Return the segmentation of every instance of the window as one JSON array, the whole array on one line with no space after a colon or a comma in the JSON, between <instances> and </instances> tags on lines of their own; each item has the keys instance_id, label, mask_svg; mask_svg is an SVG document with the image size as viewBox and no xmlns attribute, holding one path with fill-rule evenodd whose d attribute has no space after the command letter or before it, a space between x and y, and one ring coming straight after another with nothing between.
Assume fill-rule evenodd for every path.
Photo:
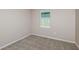
<instances>
[{"instance_id":1,"label":"window","mask_svg":"<svg viewBox=\"0 0 79 59\"><path fill-rule=\"evenodd\" d=\"M40 21L40 27L46 28L50 28L50 10L41 10L40 15L41 16Z\"/></svg>"}]
</instances>

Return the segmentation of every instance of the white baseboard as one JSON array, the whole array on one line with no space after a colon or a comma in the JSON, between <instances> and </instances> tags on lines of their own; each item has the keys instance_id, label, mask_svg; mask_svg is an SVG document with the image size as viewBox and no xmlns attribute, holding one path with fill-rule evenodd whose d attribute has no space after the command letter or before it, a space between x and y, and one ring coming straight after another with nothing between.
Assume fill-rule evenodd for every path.
<instances>
[{"instance_id":1,"label":"white baseboard","mask_svg":"<svg viewBox=\"0 0 79 59\"><path fill-rule=\"evenodd\" d=\"M48 36L36 34L31 33L33 34L31 35L34 35L42 37L48 38L61 41L72 43L76 43L73 41L71 41L58 38Z\"/></svg>"},{"instance_id":2,"label":"white baseboard","mask_svg":"<svg viewBox=\"0 0 79 59\"><path fill-rule=\"evenodd\" d=\"M31 35L34 35L44 37L52 39L58 40L71 43L75 43L76 42L65 40L61 39L48 36L36 34L31 33L33 34L30 34L26 35L19 39L13 41L9 43L4 45L5 46L0 47L0 49L4 48L14 43L27 37ZM77 43L76 45L78 47L79 47Z\"/></svg>"},{"instance_id":3,"label":"white baseboard","mask_svg":"<svg viewBox=\"0 0 79 59\"><path fill-rule=\"evenodd\" d=\"M75 44L79 49L79 46L76 42Z\"/></svg>"},{"instance_id":4,"label":"white baseboard","mask_svg":"<svg viewBox=\"0 0 79 59\"><path fill-rule=\"evenodd\" d=\"M0 47L0 49L4 48L14 43L27 37L31 35L32 34L28 34L19 39L13 41L9 43L4 45L5 46Z\"/></svg>"}]
</instances>

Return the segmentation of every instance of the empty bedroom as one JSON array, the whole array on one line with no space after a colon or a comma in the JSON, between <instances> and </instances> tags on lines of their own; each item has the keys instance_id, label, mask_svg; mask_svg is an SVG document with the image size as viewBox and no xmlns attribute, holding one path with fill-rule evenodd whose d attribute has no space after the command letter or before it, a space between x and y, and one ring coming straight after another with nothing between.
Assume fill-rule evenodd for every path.
<instances>
[{"instance_id":1,"label":"empty bedroom","mask_svg":"<svg viewBox=\"0 0 79 59\"><path fill-rule=\"evenodd\" d=\"M0 9L0 49L3 50L78 50L79 48L79 25L78 27L79 21L79 10L77 9Z\"/></svg>"}]
</instances>

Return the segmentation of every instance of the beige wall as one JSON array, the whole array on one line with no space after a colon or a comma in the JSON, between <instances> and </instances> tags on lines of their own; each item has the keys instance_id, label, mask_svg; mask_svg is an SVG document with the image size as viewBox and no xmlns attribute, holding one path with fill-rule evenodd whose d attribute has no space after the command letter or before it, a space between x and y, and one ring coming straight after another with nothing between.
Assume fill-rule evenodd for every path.
<instances>
[{"instance_id":1,"label":"beige wall","mask_svg":"<svg viewBox=\"0 0 79 59\"><path fill-rule=\"evenodd\" d=\"M57 9L51 10L52 14L51 12L51 28L47 29L48 28L40 28L40 19L39 14L40 10L20 10L21 9L17 10L18 9L13 10L7 9L3 10L3 9L1 10L0 8L0 47L1 47L11 42L21 38L24 36L26 36L32 32L32 34L42 35L51 37L56 38L59 40L69 41L70 42L74 42L75 40L75 10L69 9L70 10L63 9L65 10L61 9ZM79 43L78 39L78 35L77 38L76 42ZM78 27L77 31L79 29ZM32 11L32 13L30 12ZM79 34L78 32L77 34Z\"/></svg>"},{"instance_id":2,"label":"beige wall","mask_svg":"<svg viewBox=\"0 0 79 59\"><path fill-rule=\"evenodd\" d=\"M21 38L24 36L28 35L30 33L31 29L31 24L30 21L31 23L30 17L31 19L30 15L31 16L30 10L19 10L21 9L18 10L14 9L16 10L12 10L8 9L10 10L6 9L2 10L0 8L0 47L1 47L5 45L6 45L6 44Z\"/></svg>"},{"instance_id":3,"label":"beige wall","mask_svg":"<svg viewBox=\"0 0 79 59\"><path fill-rule=\"evenodd\" d=\"M32 24L32 34L34 34L39 35L52 37L57 39L60 40L71 42L74 42L75 40L75 10L71 9L53 9L55 10L51 10L51 28L40 28L40 14L39 16L40 10L33 10L32 15L32 20L33 18L32 22L33 26Z\"/></svg>"},{"instance_id":4,"label":"beige wall","mask_svg":"<svg viewBox=\"0 0 79 59\"><path fill-rule=\"evenodd\" d=\"M79 9L77 9L76 12L76 43L79 48Z\"/></svg>"}]
</instances>

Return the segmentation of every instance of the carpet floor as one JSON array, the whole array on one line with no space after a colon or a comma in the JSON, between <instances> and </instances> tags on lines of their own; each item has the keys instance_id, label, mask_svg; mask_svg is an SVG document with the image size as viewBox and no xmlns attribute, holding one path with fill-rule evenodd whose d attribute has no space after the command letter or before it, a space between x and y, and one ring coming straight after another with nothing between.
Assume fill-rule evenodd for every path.
<instances>
[{"instance_id":1,"label":"carpet floor","mask_svg":"<svg viewBox=\"0 0 79 59\"><path fill-rule=\"evenodd\" d=\"M1 50L78 50L78 49L75 44L61 41L56 40L42 37L37 36L33 35L30 36L26 38L24 38L24 39L19 41L4 48Z\"/></svg>"}]
</instances>

